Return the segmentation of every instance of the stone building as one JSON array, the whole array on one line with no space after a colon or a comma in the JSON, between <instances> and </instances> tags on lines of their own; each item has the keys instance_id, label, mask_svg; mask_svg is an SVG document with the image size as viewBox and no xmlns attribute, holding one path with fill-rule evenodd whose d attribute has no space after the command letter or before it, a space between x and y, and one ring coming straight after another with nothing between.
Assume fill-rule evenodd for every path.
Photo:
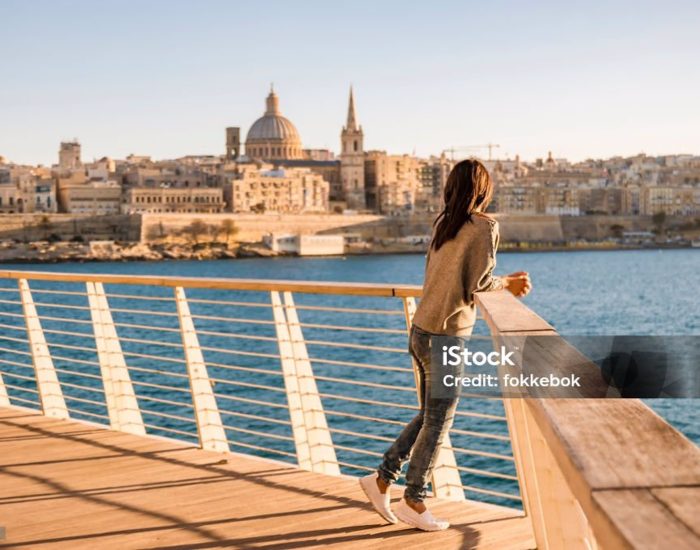
<instances>
[{"instance_id":1,"label":"stone building","mask_svg":"<svg viewBox=\"0 0 700 550\"><path fill-rule=\"evenodd\" d=\"M81 156L81 144L76 140L71 141L61 142L59 152L59 169L63 171L71 171L80 169L82 167Z\"/></svg>"},{"instance_id":2,"label":"stone building","mask_svg":"<svg viewBox=\"0 0 700 550\"><path fill-rule=\"evenodd\" d=\"M237 178L231 179L224 188L225 197L231 211L236 212L274 212L287 213L324 212L328 210L329 200L329 184L319 175L306 168L275 168L271 165L243 165Z\"/></svg>"},{"instance_id":3,"label":"stone building","mask_svg":"<svg viewBox=\"0 0 700 550\"><path fill-rule=\"evenodd\" d=\"M115 181L100 182L94 181L92 182L76 183L64 182L59 186L58 197L59 203L63 212L78 214L105 215L120 213L121 203L121 186Z\"/></svg>"},{"instance_id":4,"label":"stone building","mask_svg":"<svg viewBox=\"0 0 700 550\"><path fill-rule=\"evenodd\" d=\"M9 170L6 172L0 172L0 213L21 213L23 210L21 193L15 181L12 181Z\"/></svg>"},{"instance_id":5,"label":"stone building","mask_svg":"<svg viewBox=\"0 0 700 550\"><path fill-rule=\"evenodd\" d=\"M577 190L579 199L579 206L582 214L607 214L612 215L629 214L633 212L624 211L631 202L627 196L629 192L629 189L618 187L600 187L596 188L581 188Z\"/></svg>"},{"instance_id":6,"label":"stone building","mask_svg":"<svg viewBox=\"0 0 700 550\"><path fill-rule=\"evenodd\" d=\"M51 177L50 172L47 168L15 165L0 166L0 213L52 213L57 211L56 190L55 182Z\"/></svg>"},{"instance_id":7,"label":"stone building","mask_svg":"<svg viewBox=\"0 0 700 550\"><path fill-rule=\"evenodd\" d=\"M336 205L340 205L343 209L346 205L344 198L340 176L340 162L337 160L288 160L277 162L274 165L280 168L303 169L307 169L323 178L329 185L329 209Z\"/></svg>"},{"instance_id":8,"label":"stone building","mask_svg":"<svg viewBox=\"0 0 700 550\"><path fill-rule=\"evenodd\" d=\"M419 161L418 173L419 187L416 197L415 210L421 212L435 212L441 209L444 189L450 172L455 163L447 158L443 153L440 157L432 156L427 159Z\"/></svg>"},{"instance_id":9,"label":"stone building","mask_svg":"<svg viewBox=\"0 0 700 550\"><path fill-rule=\"evenodd\" d=\"M640 198L640 214L645 215L653 215L662 212L668 215L695 215L700 214L700 187L685 186L681 187L659 186L648 186L641 189Z\"/></svg>"},{"instance_id":10,"label":"stone building","mask_svg":"<svg viewBox=\"0 0 700 550\"><path fill-rule=\"evenodd\" d=\"M383 214L397 215L410 213L414 211L417 196L420 189L420 162L417 158L407 155L389 155L384 151L368 151L365 156L365 189L367 200L367 207Z\"/></svg>"},{"instance_id":11,"label":"stone building","mask_svg":"<svg viewBox=\"0 0 700 550\"><path fill-rule=\"evenodd\" d=\"M201 187L134 187L126 190L124 203L122 207L122 214L146 213L220 213L224 211L223 189L219 188Z\"/></svg>"},{"instance_id":12,"label":"stone building","mask_svg":"<svg viewBox=\"0 0 700 550\"><path fill-rule=\"evenodd\" d=\"M491 206L493 210L500 213L517 214L534 214L541 213L541 188L527 185L519 185L502 185L498 186L494 195Z\"/></svg>"}]
</instances>

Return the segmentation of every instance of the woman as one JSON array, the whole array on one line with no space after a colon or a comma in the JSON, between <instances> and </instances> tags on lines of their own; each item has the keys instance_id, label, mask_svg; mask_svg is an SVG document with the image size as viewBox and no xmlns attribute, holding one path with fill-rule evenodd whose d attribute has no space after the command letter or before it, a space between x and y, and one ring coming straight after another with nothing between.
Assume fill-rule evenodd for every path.
<instances>
[{"instance_id":1,"label":"woman","mask_svg":"<svg viewBox=\"0 0 700 550\"><path fill-rule=\"evenodd\" d=\"M492 276L499 239L497 221L484 213L493 194L493 184L487 170L481 162L471 159L457 163L449 175L444 192L444 209L435 220L433 235L427 256L423 294L413 319L409 340L409 349L419 373L420 412L404 429L386 453L377 472L361 479L360 484L376 511L387 521L396 523L397 519L422 530L433 531L449 528L449 522L434 518L425 505L426 487L442 442L453 421L458 398L436 398L430 396L431 354L431 335L465 336L471 335L476 316L473 292L507 289L516 296L525 296L532 288L527 272L519 272L503 277ZM410 458L404 497L392 513L388 487L398 479L403 465Z\"/></svg>"}]
</instances>

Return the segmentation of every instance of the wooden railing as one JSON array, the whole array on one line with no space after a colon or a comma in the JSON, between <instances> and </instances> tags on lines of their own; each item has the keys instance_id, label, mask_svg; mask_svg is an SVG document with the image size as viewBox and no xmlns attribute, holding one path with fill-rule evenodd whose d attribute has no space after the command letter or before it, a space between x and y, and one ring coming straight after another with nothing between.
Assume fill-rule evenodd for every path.
<instances>
[{"instance_id":1,"label":"wooden railing","mask_svg":"<svg viewBox=\"0 0 700 550\"><path fill-rule=\"evenodd\" d=\"M700 548L700 449L638 399L621 399L505 398L504 402L525 511L531 518L539 549L558 548ZM550 336L539 352L527 355L530 369L555 370L562 364L575 365L580 371L599 372L599 367L588 360L556 333L553 327L506 292L479 293L477 302L491 331L495 346L506 343L514 337Z\"/></svg>"},{"instance_id":2,"label":"wooden railing","mask_svg":"<svg viewBox=\"0 0 700 550\"><path fill-rule=\"evenodd\" d=\"M14 271L0 271L0 406L17 405L40 409L47 416L95 421L129 433L161 435L196 442L203 448L224 453L232 450L290 461L307 470L334 475L372 471L402 425L417 411L413 370L407 363L406 336L421 288L408 285L354 284ZM500 504L520 502L532 522L538 548L613 548L652 547L661 540L670 548L698 547L696 520L700 482L700 453L695 446L638 400L624 399L481 398L472 395L462 400L433 474L432 487L436 496L457 500L478 498ZM551 335L556 343L539 359L541 368L550 368L559 358L578 353L546 322L505 291L478 295L477 303L491 334L480 324L471 342L498 346L511 336Z\"/></svg>"}]
</instances>

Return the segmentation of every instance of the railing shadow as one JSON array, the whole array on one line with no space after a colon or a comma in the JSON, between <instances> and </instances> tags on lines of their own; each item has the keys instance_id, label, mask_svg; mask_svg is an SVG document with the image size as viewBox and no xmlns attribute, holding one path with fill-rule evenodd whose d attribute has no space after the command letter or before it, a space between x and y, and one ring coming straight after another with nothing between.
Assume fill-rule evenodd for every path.
<instances>
[{"instance_id":1,"label":"railing shadow","mask_svg":"<svg viewBox=\"0 0 700 550\"><path fill-rule=\"evenodd\" d=\"M184 445L149 451L138 451L123 445L89 439L97 430L60 432L35 425L28 425L15 416L0 419L0 425L29 432L35 437L65 440L72 445L87 446L105 451L109 454L85 458L91 460L120 457L131 457L197 471L208 475L169 482L120 485L77 490L47 477L13 469L21 466L42 465L77 460L73 458L0 465L3 474L46 486L55 492L38 493L0 499L0 511L4 505L68 498L79 498L88 502L150 517L166 524L34 540L12 544L14 547L30 547L41 544L75 541L141 533L165 531L175 528L183 529L204 540L199 543L173 546L169 548L205 548L235 546L241 548L252 548L264 543L273 547L295 548L320 544L318 537L325 537L322 544L339 544L364 540L376 540L378 525L372 524L358 526L348 525L325 529L308 529L289 533L227 538L212 530L213 526L260 520L342 511L350 507L363 509L373 514L367 503L347 496L342 496L287 483L279 479L285 475L299 473L298 469L286 466L263 469L248 473L232 471L233 463L224 468L218 455L212 454L213 463L197 464L172 456L174 452L195 450L204 453L193 446ZM230 479L243 481L262 488L278 490L327 502L327 506L193 522L181 516L114 500L109 495L218 483ZM467 525L456 525L462 539L461 547L473 547L479 539L479 533ZM406 530L381 530L381 539L389 539L406 535Z\"/></svg>"}]
</instances>

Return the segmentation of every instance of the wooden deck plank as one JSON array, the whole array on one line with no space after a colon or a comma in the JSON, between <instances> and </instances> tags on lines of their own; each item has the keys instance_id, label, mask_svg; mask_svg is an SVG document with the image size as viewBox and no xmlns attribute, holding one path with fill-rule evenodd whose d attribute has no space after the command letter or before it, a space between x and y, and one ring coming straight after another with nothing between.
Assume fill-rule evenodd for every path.
<instances>
[{"instance_id":1,"label":"wooden deck plank","mask_svg":"<svg viewBox=\"0 0 700 550\"><path fill-rule=\"evenodd\" d=\"M432 508L452 521L455 528L439 533L421 533L402 525L388 526L369 508L355 478L334 477L302 471L283 463L232 453L207 452L179 442L115 432L78 421L57 421L17 408L0 408L0 523L7 529L7 544L14 548L172 548L306 548L320 546L351 548L433 548L503 548L524 549L534 547L529 521L516 511L477 503L431 502ZM392 496L400 499L398 488Z\"/></svg>"}]
</instances>

